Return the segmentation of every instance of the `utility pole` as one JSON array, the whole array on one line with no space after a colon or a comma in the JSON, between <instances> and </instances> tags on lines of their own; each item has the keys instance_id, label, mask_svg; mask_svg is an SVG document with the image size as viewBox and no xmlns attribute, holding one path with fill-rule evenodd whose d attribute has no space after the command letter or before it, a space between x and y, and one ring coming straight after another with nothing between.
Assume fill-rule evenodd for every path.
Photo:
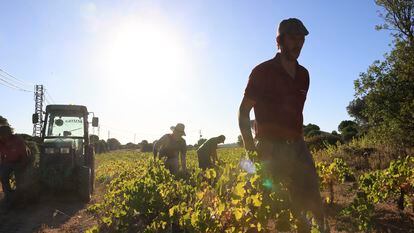
<instances>
[{"instance_id":1,"label":"utility pole","mask_svg":"<svg viewBox=\"0 0 414 233\"><path fill-rule=\"evenodd\" d=\"M108 130L108 141L110 137L110 130Z\"/></svg>"},{"instance_id":2,"label":"utility pole","mask_svg":"<svg viewBox=\"0 0 414 233\"><path fill-rule=\"evenodd\" d=\"M43 111L44 93L44 89L43 85L35 85L34 90L35 110L35 112L33 113L37 114L38 118L38 122L36 123L34 123L33 130L33 136L35 136L40 137L43 123Z\"/></svg>"}]
</instances>

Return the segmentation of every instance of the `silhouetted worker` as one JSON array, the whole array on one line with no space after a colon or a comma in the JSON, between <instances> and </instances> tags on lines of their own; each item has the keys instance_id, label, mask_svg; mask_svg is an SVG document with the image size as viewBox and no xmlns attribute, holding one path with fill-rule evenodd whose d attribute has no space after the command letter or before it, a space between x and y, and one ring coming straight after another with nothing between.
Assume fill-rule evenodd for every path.
<instances>
[{"instance_id":1,"label":"silhouetted worker","mask_svg":"<svg viewBox=\"0 0 414 233\"><path fill-rule=\"evenodd\" d=\"M323 209L314 161L303 139L303 109L309 86L309 72L297 62L308 31L300 20L295 18L291 18L282 21L278 26L277 45L280 50L274 58L258 65L252 70L239 111L239 124L246 151L257 151L259 157L265 168L273 178L282 182L286 185L289 191L293 212L300 222L298 232L310 232L310 226L304 215L305 211L311 210L323 233L325 231ZM257 145L254 144L250 124L249 114L253 107L256 119L256 133Z\"/></svg>"},{"instance_id":2,"label":"silhouetted worker","mask_svg":"<svg viewBox=\"0 0 414 233\"><path fill-rule=\"evenodd\" d=\"M186 152L187 148L186 141L182 137L186 135L184 130L185 128L184 124L178 123L175 127L171 127L172 134L166 134L159 139L154 145L153 151L154 159L158 156L161 158L166 157L165 165L167 169L169 169L172 174L177 174L179 171L180 157L181 161L182 170L186 172Z\"/></svg>"},{"instance_id":3,"label":"silhouetted worker","mask_svg":"<svg viewBox=\"0 0 414 233\"><path fill-rule=\"evenodd\" d=\"M12 172L17 177L21 173L26 163L28 154L28 149L24 140L18 136L13 134L13 131L7 123L1 124L0 127L0 180L2 184L2 188L5 195L5 200L6 204L9 204L12 192L15 192L11 187L10 180Z\"/></svg>"},{"instance_id":4,"label":"silhouetted worker","mask_svg":"<svg viewBox=\"0 0 414 233\"><path fill-rule=\"evenodd\" d=\"M206 141L198 148L197 152L199 164L199 167L203 169L210 168L217 162L218 162L217 151L217 147L219 143L224 143L225 139L225 135L219 135L221 136L211 138Z\"/></svg>"}]
</instances>

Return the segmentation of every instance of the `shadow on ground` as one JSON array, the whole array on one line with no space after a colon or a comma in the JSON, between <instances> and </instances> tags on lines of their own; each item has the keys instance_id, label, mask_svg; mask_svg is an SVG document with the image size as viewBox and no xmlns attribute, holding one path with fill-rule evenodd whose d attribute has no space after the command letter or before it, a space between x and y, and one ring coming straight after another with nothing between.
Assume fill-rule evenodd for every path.
<instances>
[{"instance_id":1,"label":"shadow on ground","mask_svg":"<svg viewBox=\"0 0 414 233\"><path fill-rule=\"evenodd\" d=\"M375 214L373 218L373 227L372 232L379 233L414 233L414 214L408 209L405 211L401 211L397 209L394 205L387 203L389 204L383 204L376 208ZM343 204L339 204L335 203L335 204L325 206L325 212L327 215L328 219L331 229L335 229L334 232L359 232L356 224L352 222L351 218L340 214L341 210L347 206Z\"/></svg>"},{"instance_id":2,"label":"shadow on ground","mask_svg":"<svg viewBox=\"0 0 414 233\"><path fill-rule=\"evenodd\" d=\"M4 206L0 207L0 232L11 233L41 232L44 228L51 229L59 229L63 224L69 220L81 210L85 208L86 204L82 203L76 196L72 196L69 194L62 193L57 195L52 195L48 194L24 203L17 203L12 207L7 210ZM2 193L0 193L0 200L3 201Z\"/></svg>"},{"instance_id":3,"label":"shadow on ground","mask_svg":"<svg viewBox=\"0 0 414 233\"><path fill-rule=\"evenodd\" d=\"M383 208L376 210L375 218L374 223L374 230L379 233L414 233L414 215L408 211L400 211L395 208L390 208L388 205L388 208Z\"/></svg>"}]
</instances>

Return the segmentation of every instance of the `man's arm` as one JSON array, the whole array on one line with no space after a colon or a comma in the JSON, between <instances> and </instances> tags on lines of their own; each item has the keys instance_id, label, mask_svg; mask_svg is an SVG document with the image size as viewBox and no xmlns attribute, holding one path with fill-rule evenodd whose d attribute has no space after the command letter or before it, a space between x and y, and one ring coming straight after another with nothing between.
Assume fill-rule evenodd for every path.
<instances>
[{"instance_id":1,"label":"man's arm","mask_svg":"<svg viewBox=\"0 0 414 233\"><path fill-rule=\"evenodd\" d=\"M157 158L160 147L161 147L165 144L166 140L166 135L162 136L153 146L153 151L154 159L156 159Z\"/></svg>"},{"instance_id":2,"label":"man's arm","mask_svg":"<svg viewBox=\"0 0 414 233\"><path fill-rule=\"evenodd\" d=\"M217 150L218 149L214 149L213 152L212 156L213 162L213 164L218 163Z\"/></svg>"},{"instance_id":3,"label":"man's arm","mask_svg":"<svg viewBox=\"0 0 414 233\"><path fill-rule=\"evenodd\" d=\"M155 142L157 143L154 143L153 147L153 151L154 159L156 159L158 155L158 153L159 141Z\"/></svg>"},{"instance_id":4,"label":"man's arm","mask_svg":"<svg viewBox=\"0 0 414 233\"><path fill-rule=\"evenodd\" d=\"M239 108L239 114L238 118L239 126L243 140L245 149L248 151L254 151L255 147L250 124L250 112L256 102L250 99L245 96L243 99Z\"/></svg>"}]
</instances>

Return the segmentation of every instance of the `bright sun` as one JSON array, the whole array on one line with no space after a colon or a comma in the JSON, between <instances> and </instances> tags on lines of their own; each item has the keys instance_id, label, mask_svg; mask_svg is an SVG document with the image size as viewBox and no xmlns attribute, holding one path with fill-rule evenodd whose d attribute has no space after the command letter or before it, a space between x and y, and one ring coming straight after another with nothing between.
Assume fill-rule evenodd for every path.
<instances>
[{"instance_id":1,"label":"bright sun","mask_svg":"<svg viewBox=\"0 0 414 233\"><path fill-rule=\"evenodd\" d=\"M140 87L139 97L162 98L158 95L161 93L167 93L179 87L180 83L187 74L190 67L185 51L184 44L176 31L164 24L153 20L144 20L140 18L131 18L116 25L109 35L110 39L108 45L105 58L107 62L105 67L108 84L126 93L136 91L136 87ZM157 90L157 95L153 95L154 90Z\"/></svg>"}]
</instances>

